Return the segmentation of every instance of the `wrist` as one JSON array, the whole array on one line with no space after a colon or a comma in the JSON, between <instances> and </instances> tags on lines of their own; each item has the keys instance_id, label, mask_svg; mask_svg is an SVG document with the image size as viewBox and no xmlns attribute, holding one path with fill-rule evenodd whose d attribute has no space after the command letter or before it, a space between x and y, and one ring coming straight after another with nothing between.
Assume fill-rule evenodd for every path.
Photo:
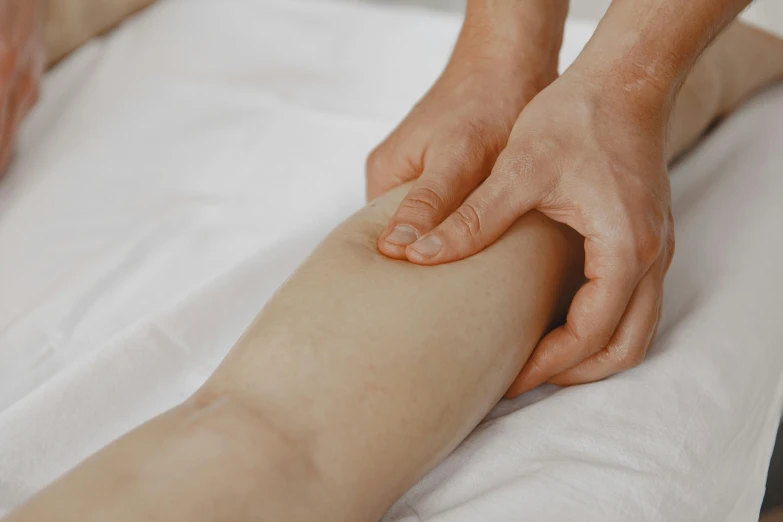
<instances>
[{"instance_id":1,"label":"wrist","mask_svg":"<svg viewBox=\"0 0 783 522\"><path fill-rule=\"evenodd\" d=\"M649 41L643 35L629 27L600 27L565 74L578 76L583 85L591 86L605 102L621 108L629 114L648 117L662 115L655 120L664 120L671 110L675 96L687 69L673 51L665 50Z\"/></svg>"},{"instance_id":2,"label":"wrist","mask_svg":"<svg viewBox=\"0 0 783 522\"><path fill-rule=\"evenodd\" d=\"M628 102L662 107L669 110L678 91L699 56L710 42L749 1L739 0L700 0L689 2L672 2L664 0L652 0L648 2L638 2L631 0L614 0L590 40L570 69L577 70L601 83L604 88L624 97Z\"/></svg>"},{"instance_id":3,"label":"wrist","mask_svg":"<svg viewBox=\"0 0 783 522\"><path fill-rule=\"evenodd\" d=\"M578 76L584 85L591 86L607 100L633 108L667 111L671 108L678 87L678 81L675 75L659 73L661 66L645 66L644 61L627 56L614 60L605 54L596 59L589 55L583 55L570 66L566 74Z\"/></svg>"}]
</instances>

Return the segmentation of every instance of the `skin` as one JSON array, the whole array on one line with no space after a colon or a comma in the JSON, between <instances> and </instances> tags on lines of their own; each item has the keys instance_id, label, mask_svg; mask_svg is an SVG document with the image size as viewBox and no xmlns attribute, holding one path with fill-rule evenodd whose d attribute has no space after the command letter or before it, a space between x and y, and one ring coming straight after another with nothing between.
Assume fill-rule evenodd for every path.
<instances>
[{"instance_id":1,"label":"skin","mask_svg":"<svg viewBox=\"0 0 783 522\"><path fill-rule=\"evenodd\" d=\"M32 499L5 522L65 521L324 521L365 522L379 519L393 501L456 446L503 395L547 325L556 318L560 300L579 282L579 242L574 233L534 212L522 219L505 237L474 259L427 269L385 257L375 249L376 238L408 187L403 186L382 196L338 227L275 295L206 384L194 397L113 443Z\"/></svg>"},{"instance_id":2,"label":"skin","mask_svg":"<svg viewBox=\"0 0 783 522\"><path fill-rule=\"evenodd\" d=\"M464 30L444 76L369 159L367 175L370 195L404 179L418 179L379 238L378 249L387 256L424 265L435 265L467 258L496 241L518 217L533 209L578 231L584 238L586 284L576 293L565 324L544 337L513 387L512 394L519 394L547 381L563 385L596 381L641 362L653 338L660 314L664 276L670 264L674 250L666 140L673 101L687 74L710 41L750 2L746 0L698 0L680 3L669 0L614 0L588 45L562 76L553 81L531 100L527 94L520 103L504 103L515 92L531 92L543 85L539 78L551 78L552 63L525 63L521 83L496 81L478 97L451 76L474 79L486 73L462 59L461 48L471 47L475 53L495 56L498 63L529 55L546 41L544 57L559 40L558 25L563 23L564 2L472 0L464 25L482 30ZM490 20L504 20L504 26L522 31L517 39L495 38L501 31ZM480 122L487 120L503 123L516 119L509 135ZM521 29L531 18L538 21L539 32ZM455 136L453 128L465 131Z\"/></svg>"},{"instance_id":3,"label":"skin","mask_svg":"<svg viewBox=\"0 0 783 522\"><path fill-rule=\"evenodd\" d=\"M410 187L404 185L382 195L341 225L325 240L270 301L201 390L185 402L122 437L49 486L8 517L4 522L164 521L168 522L257 521L302 522L332 520L363 522L378 520L393 502L460 442L508 389L544 332L561 318L582 278L582 241L572 229L533 211L520 218L500 239L477 255L455 263L424 267L386 257L376 250L378 237ZM671 156L683 151L716 119L758 88L783 75L783 42L746 27L735 25L705 57L683 89L673 119Z\"/></svg>"},{"instance_id":4,"label":"skin","mask_svg":"<svg viewBox=\"0 0 783 522\"><path fill-rule=\"evenodd\" d=\"M510 3L502 1L468 2L465 21L451 57L439 79L392 134L370 154L367 163L367 195L370 200L401 184L418 178L419 182L403 201L403 205L419 200L427 202L426 183L442 179L452 173L475 184L486 178L497 157L506 144L516 117L530 100L557 77L557 64L568 2L545 0ZM402 260L404 249L383 243L387 249L381 251ZM464 189L453 196L461 200L468 194L466 186L454 185L453 189ZM415 212L416 206L412 204L410 211Z\"/></svg>"},{"instance_id":5,"label":"skin","mask_svg":"<svg viewBox=\"0 0 783 522\"><path fill-rule=\"evenodd\" d=\"M46 12L46 22L44 34L44 45L46 50L47 64L51 66L90 39L111 29L127 17L152 4L155 0L39 0ZM29 2L31 0L9 0Z\"/></svg>"},{"instance_id":6,"label":"skin","mask_svg":"<svg viewBox=\"0 0 783 522\"><path fill-rule=\"evenodd\" d=\"M23 118L37 101L39 81L44 68L44 55L42 41L42 13L37 2L25 2L17 0L0 0L0 177L10 161L14 135Z\"/></svg>"},{"instance_id":7,"label":"skin","mask_svg":"<svg viewBox=\"0 0 783 522\"><path fill-rule=\"evenodd\" d=\"M89 39L109 29L134 12L150 4L154 0L0 0L0 178L8 167L12 154L15 135L21 123L38 99L41 79L43 71Z\"/></svg>"},{"instance_id":8,"label":"skin","mask_svg":"<svg viewBox=\"0 0 783 522\"><path fill-rule=\"evenodd\" d=\"M368 196L372 198L408 180L418 179L379 239L378 249L389 257L433 265L470 256L498 238L518 217L533 207L579 231L585 238L587 284L578 292L565 325L544 338L512 390L518 394L547 380L563 385L595 381L642 360L653 337L660 311L663 278L672 258L674 243L664 143L671 102L686 73L709 41L748 1L731 0L688 2L615 0L585 51L563 77L554 81L568 0L471 0L454 54L439 81L391 136L368 159ZM40 0L0 0L0 176L10 160L16 129L37 99L41 71L93 36L108 29L153 0L72 0L63 3Z\"/></svg>"}]
</instances>

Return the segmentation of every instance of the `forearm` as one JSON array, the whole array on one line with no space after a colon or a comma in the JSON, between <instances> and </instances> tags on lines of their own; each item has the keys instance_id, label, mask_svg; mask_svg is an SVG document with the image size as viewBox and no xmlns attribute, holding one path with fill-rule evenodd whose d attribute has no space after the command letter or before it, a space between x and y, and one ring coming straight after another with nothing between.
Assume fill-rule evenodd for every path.
<instances>
[{"instance_id":1,"label":"forearm","mask_svg":"<svg viewBox=\"0 0 783 522\"><path fill-rule=\"evenodd\" d=\"M783 78L783 40L743 23L735 22L714 40L700 58L687 77L675 100L675 107L670 120L667 144L667 156L669 160L678 157L696 142L712 123L730 113L749 97L764 87Z\"/></svg>"},{"instance_id":2,"label":"forearm","mask_svg":"<svg viewBox=\"0 0 783 522\"><path fill-rule=\"evenodd\" d=\"M557 76L558 57L562 41L565 21L568 9L568 0L468 0L463 28L455 48L455 58L476 57L498 60L510 68L516 68L530 80L539 84L537 88L542 89Z\"/></svg>"},{"instance_id":3,"label":"forearm","mask_svg":"<svg viewBox=\"0 0 783 522\"><path fill-rule=\"evenodd\" d=\"M592 70L594 76L602 76L606 85L615 89L615 93L632 98L641 97L644 103L670 103L699 56L714 38L751 0L694 0L685 2L670 0L614 0L590 41L573 65L582 70Z\"/></svg>"},{"instance_id":4,"label":"forearm","mask_svg":"<svg viewBox=\"0 0 783 522\"><path fill-rule=\"evenodd\" d=\"M156 0L29 0L42 2L46 12L45 37L47 64L52 65L90 39L114 27L127 17L141 9L151 4Z\"/></svg>"}]
</instances>

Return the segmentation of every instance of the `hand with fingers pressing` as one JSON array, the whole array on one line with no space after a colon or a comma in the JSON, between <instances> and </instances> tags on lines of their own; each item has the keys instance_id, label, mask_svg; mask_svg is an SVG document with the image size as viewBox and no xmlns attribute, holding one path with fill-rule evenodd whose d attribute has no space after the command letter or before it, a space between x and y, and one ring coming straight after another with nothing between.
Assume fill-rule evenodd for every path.
<instances>
[{"instance_id":1,"label":"hand with fingers pressing","mask_svg":"<svg viewBox=\"0 0 783 522\"><path fill-rule=\"evenodd\" d=\"M443 200L432 199L443 196L455 201L463 199L470 189L487 177L495 160L507 142L513 124L525 103L539 91L528 78L524 71L514 70L496 63L494 58L465 58L453 60L435 84L392 134L369 155L367 165L367 197L372 199L396 186L418 178L415 188L409 195L401 212L412 217L428 218L425 211L437 208L445 212L452 209L442 208ZM381 245L384 253L392 257L404 257L404 244L414 231L404 228L395 232ZM441 181L456 177L464 183L445 185Z\"/></svg>"},{"instance_id":2,"label":"hand with fingers pressing","mask_svg":"<svg viewBox=\"0 0 783 522\"><path fill-rule=\"evenodd\" d=\"M39 82L45 66L45 50L42 33L43 15L43 3L38 0L0 0L0 177L6 168L11 156L16 131L22 120L38 99Z\"/></svg>"},{"instance_id":3,"label":"hand with fingers pressing","mask_svg":"<svg viewBox=\"0 0 783 522\"><path fill-rule=\"evenodd\" d=\"M372 178L394 175L401 181L420 176L379 238L378 249L386 255L426 266L465 259L493 243L522 215L534 209L578 231L584 238L586 283L576 292L564 324L543 337L507 394L512 397L546 382L565 385L593 382L635 366L643 360L655 334L660 315L664 277L673 257L674 239L665 142L672 103L688 72L708 45L750 0L695 0L683 3L666 0L614 1L583 51L568 70L525 105L486 180L479 166L492 162L494 155L486 151L486 126L467 126L484 139L435 141L438 127L412 118L411 125L403 124L404 136L392 136L385 148L408 168L391 168L392 162L373 164ZM529 0L522 2L480 2L484 5L555 5ZM412 136L424 136L429 146L407 148ZM495 97L482 94L482 99L493 101ZM442 145L468 143L472 147ZM467 99L459 107L470 107Z\"/></svg>"},{"instance_id":4,"label":"hand with fingers pressing","mask_svg":"<svg viewBox=\"0 0 783 522\"><path fill-rule=\"evenodd\" d=\"M527 104L514 125L507 143L485 181L482 169L496 158L474 143L451 138L444 147L424 149L417 157L425 161L423 172L379 238L378 249L386 255L426 266L459 260L479 252L503 234L522 214L534 209L577 230L585 239L585 283L573 299L565 324L544 336L508 393L512 397L546 382L567 385L596 381L638 364L644 357L654 335L661 308L664 276L673 257L674 241L664 143L669 102L665 90L651 84L637 91L614 87L607 75L572 67ZM387 164L376 165L385 172L405 172L398 181L414 178L420 166L410 161L393 134L387 143L402 162L396 171ZM484 140L491 135L482 127L468 127ZM421 130L413 120L411 129L401 126L409 135ZM467 144L467 148L454 150L454 144Z\"/></svg>"},{"instance_id":5,"label":"hand with fingers pressing","mask_svg":"<svg viewBox=\"0 0 783 522\"><path fill-rule=\"evenodd\" d=\"M488 176L497 157L506 144L514 122L527 102L557 77L558 54L567 7L567 0L532 0L527 2L469 2L465 23L447 67L430 90L401 123L370 155L367 162L367 197L371 199L407 181L417 180L395 217L402 227L389 226L378 246L387 256L404 260L406 246L446 217L480 183Z\"/></svg>"},{"instance_id":6,"label":"hand with fingers pressing","mask_svg":"<svg viewBox=\"0 0 783 522\"><path fill-rule=\"evenodd\" d=\"M615 93L600 79L571 70L531 103L515 125L509 144L500 157L489 180L472 194L457 211L432 232L445 246L431 258L413 252L411 258L427 264L439 256L459 258L478 251L496 239L518 217L534 207L555 221L569 225L584 237L586 283L576 292L564 324L550 332L541 340L507 395L512 397L546 382L565 386L593 382L638 365L643 360L654 337L661 312L664 278L674 254L674 233L665 149L667 101L656 93L643 100L629 98L626 91Z\"/></svg>"},{"instance_id":7,"label":"hand with fingers pressing","mask_svg":"<svg viewBox=\"0 0 783 522\"><path fill-rule=\"evenodd\" d=\"M659 318L664 276L674 252L669 185L664 152L665 112L664 102L629 100L627 95L613 95L602 80L570 70L535 97L519 115L507 144L487 179L476 189L476 180L451 174L431 185L431 205L409 213L419 198L412 188L413 202L403 202L389 225L392 235L394 227L405 226L415 229L419 238L404 249L405 257L416 264L431 265L462 259L482 250L506 231L523 214L535 208L552 219L569 225L585 237L585 275L589 281L576 293L565 324L543 338L508 394L514 396L547 381L562 385L591 382L638 364L644 357ZM383 253L390 249L382 244L390 237L381 236L379 247Z\"/></svg>"}]
</instances>

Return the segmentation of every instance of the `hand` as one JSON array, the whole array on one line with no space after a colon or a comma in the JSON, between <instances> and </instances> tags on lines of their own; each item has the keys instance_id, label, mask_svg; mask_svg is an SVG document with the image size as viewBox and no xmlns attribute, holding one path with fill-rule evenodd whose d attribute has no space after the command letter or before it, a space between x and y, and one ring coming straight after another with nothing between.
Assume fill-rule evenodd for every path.
<instances>
[{"instance_id":1,"label":"hand","mask_svg":"<svg viewBox=\"0 0 783 522\"><path fill-rule=\"evenodd\" d=\"M504 149L487 180L476 188L480 180L451 171L437 171L429 181L431 207L421 207L408 221L397 219L398 224L414 224L423 236L404 251L413 263L432 265L466 258L494 242L519 216L535 208L552 219L571 226L585 238L585 275L589 281L575 295L565 324L544 336L509 392L511 397L548 381L562 386L596 381L640 363L654 335L661 309L663 280L673 255L674 245L669 186L664 151L667 110L666 96L658 92L644 97L621 88L613 91L610 82L571 69L538 95L522 112ZM428 223L439 223L431 231Z\"/></svg>"},{"instance_id":2,"label":"hand","mask_svg":"<svg viewBox=\"0 0 783 522\"><path fill-rule=\"evenodd\" d=\"M555 77L555 67L541 80L542 75L534 76L517 64L494 57L461 57L456 54L438 81L391 135L370 154L367 165L367 197L371 199L405 182L418 178L380 238L378 245L380 251L388 256L399 259L405 259L405 247L445 218L488 175L498 155L506 144L513 123L526 103L545 85ZM395 231L396 224L406 225Z\"/></svg>"},{"instance_id":3,"label":"hand","mask_svg":"<svg viewBox=\"0 0 783 522\"><path fill-rule=\"evenodd\" d=\"M0 176L10 160L15 132L24 117L37 100L40 79L44 68L45 54L42 34L43 4L36 0L0 0Z\"/></svg>"}]
</instances>

